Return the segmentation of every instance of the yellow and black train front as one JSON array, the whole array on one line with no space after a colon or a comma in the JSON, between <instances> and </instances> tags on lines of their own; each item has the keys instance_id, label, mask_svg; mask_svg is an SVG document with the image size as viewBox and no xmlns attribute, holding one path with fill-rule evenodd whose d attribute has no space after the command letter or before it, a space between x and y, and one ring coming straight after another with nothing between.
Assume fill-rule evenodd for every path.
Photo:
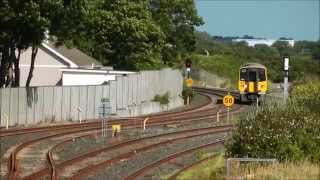
<instances>
[{"instance_id":1,"label":"yellow and black train front","mask_svg":"<svg viewBox=\"0 0 320 180\"><path fill-rule=\"evenodd\" d=\"M267 68L264 66L260 64L256 63L248 63L240 67L239 74L239 90L241 95L240 97L240 101L255 101L261 96L265 94L268 88L267 81Z\"/></svg>"}]
</instances>

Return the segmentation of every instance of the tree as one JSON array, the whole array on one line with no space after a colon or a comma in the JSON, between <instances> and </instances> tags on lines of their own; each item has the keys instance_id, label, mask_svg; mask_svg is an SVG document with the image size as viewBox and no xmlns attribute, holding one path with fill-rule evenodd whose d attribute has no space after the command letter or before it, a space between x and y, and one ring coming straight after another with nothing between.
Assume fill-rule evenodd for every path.
<instances>
[{"instance_id":1,"label":"tree","mask_svg":"<svg viewBox=\"0 0 320 180\"><path fill-rule=\"evenodd\" d=\"M148 2L143 0L138 1L116 0L96 0L92 1L82 0L76 0L69 3L61 15L66 20L62 21L55 21L56 27L51 33L57 37L59 42L73 45L83 50L97 59L105 65L111 65L119 69L127 69L132 70L157 68L161 66L161 50L164 44L164 35L161 31L160 27L153 21L151 13L148 9Z\"/></svg>"},{"instance_id":2,"label":"tree","mask_svg":"<svg viewBox=\"0 0 320 180\"><path fill-rule=\"evenodd\" d=\"M288 42L286 41L277 41L271 46L275 48L276 48L279 52L281 56L285 56L290 54L290 52L291 54L293 49L290 47Z\"/></svg>"},{"instance_id":3,"label":"tree","mask_svg":"<svg viewBox=\"0 0 320 180\"><path fill-rule=\"evenodd\" d=\"M165 43L168 45L161 51L165 55L164 60L166 62L173 61L173 57L177 57L179 54L183 54L191 52L195 50L196 39L195 36L195 26L199 26L203 24L203 20L197 14L197 9L196 11L194 0L150 0L150 7L152 14L153 18L161 28L165 35Z\"/></svg>"},{"instance_id":4,"label":"tree","mask_svg":"<svg viewBox=\"0 0 320 180\"><path fill-rule=\"evenodd\" d=\"M151 14L148 10L147 2L141 1L132 2L124 0L110 0L99 3L94 11L89 13L89 26L92 30L93 44L96 49L103 58L108 60L108 64L112 65L116 68L123 68L133 70L144 69L148 69L160 66L160 51L163 46L163 34L158 26L153 22Z\"/></svg>"},{"instance_id":5,"label":"tree","mask_svg":"<svg viewBox=\"0 0 320 180\"><path fill-rule=\"evenodd\" d=\"M20 75L19 65L20 53L24 50L32 46L31 66L26 86L29 86L32 76L32 71L34 67L34 63L38 47L42 42L45 36L44 35L45 31L50 28L50 22L49 17L52 16L52 12L56 11L62 5L61 1L51 0L44 1L40 0L27 0L23 1L15 0L4 0L0 2L0 12L1 30L2 34L0 39L1 49L1 60L0 87L7 86L11 84L18 87ZM15 78L13 83L12 81L12 71L14 65ZM18 55L15 54L18 50Z\"/></svg>"}]
</instances>

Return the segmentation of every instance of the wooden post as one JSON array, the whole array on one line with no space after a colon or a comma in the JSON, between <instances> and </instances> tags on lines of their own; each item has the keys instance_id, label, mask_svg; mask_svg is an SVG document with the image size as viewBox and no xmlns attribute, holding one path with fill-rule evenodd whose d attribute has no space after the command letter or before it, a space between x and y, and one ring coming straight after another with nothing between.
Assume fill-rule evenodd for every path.
<instances>
[{"instance_id":1,"label":"wooden post","mask_svg":"<svg viewBox=\"0 0 320 180\"><path fill-rule=\"evenodd\" d=\"M144 132L146 128L146 124L149 119L149 117L148 117L144 119L143 124L143 130Z\"/></svg>"}]
</instances>

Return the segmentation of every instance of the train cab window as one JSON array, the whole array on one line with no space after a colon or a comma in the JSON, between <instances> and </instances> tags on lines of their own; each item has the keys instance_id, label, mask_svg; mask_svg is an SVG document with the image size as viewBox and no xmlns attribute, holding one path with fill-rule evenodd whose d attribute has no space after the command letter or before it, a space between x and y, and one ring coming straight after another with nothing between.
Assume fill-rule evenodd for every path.
<instances>
[{"instance_id":1,"label":"train cab window","mask_svg":"<svg viewBox=\"0 0 320 180\"><path fill-rule=\"evenodd\" d=\"M264 69L258 69L259 79L261 81L265 81L266 80L265 71Z\"/></svg>"},{"instance_id":2,"label":"train cab window","mask_svg":"<svg viewBox=\"0 0 320 180\"><path fill-rule=\"evenodd\" d=\"M247 79L247 69L241 69L240 72L240 80L242 81L246 81Z\"/></svg>"},{"instance_id":3,"label":"train cab window","mask_svg":"<svg viewBox=\"0 0 320 180\"><path fill-rule=\"evenodd\" d=\"M249 81L257 81L257 72L255 71L249 71Z\"/></svg>"}]
</instances>

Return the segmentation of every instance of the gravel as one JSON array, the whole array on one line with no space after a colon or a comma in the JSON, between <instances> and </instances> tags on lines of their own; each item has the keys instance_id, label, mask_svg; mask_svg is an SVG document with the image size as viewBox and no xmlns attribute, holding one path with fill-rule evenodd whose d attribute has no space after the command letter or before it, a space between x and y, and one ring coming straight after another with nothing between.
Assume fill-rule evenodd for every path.
<instances>
[{"instance_id":1,"label":"gravel","mask_svg":"<svg viewBox=\"0 0 320 180\"><path fill-rule=\"evenodd\" d=\"M100 172L95 175L88 177L91 179L100 179L104 178L116 180L117 179L122 179L132 173L146 165L150 163L158 160L164 157L177 152L180 151L205 144L213 141L217 139L225 137L225 133L220 134L216 134L198 137L193 138L176 142L171 144L167 144L163 146L144 152L139 153L131 159L127 161L119 162L114 164L110 167Z\"/></svg>"}]
</instances>

